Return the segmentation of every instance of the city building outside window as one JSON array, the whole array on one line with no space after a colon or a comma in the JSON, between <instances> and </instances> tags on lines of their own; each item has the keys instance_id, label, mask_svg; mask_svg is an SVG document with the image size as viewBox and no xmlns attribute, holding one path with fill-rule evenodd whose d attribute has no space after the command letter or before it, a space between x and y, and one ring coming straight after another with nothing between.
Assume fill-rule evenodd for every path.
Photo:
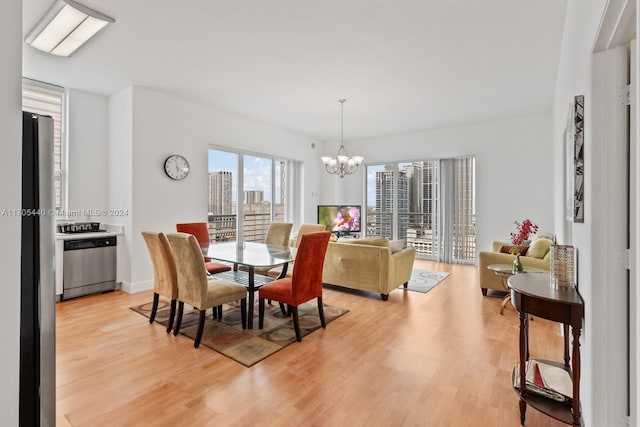
<instances>
[{"instance_id":1,"label":"city building outside window","mask_svg":"<svg viewBox=\"0 0 640 427\"><path fill-rule=\"evenodd\" d=\"M232 151L221 148L210 148L208 155L209 202L208 206L209 232L212 241L230 241L237 240L263 242L270 222L283 222L287 219L289 184L288 174L290 161L266 156Z\"/></svg>"},{"instance_id":2,"label":"city building outside window","mask_svg":"<svg viewBox=\"0 0 640 427\"><path fill-rule=\"evenodd\" d=\"M474 192L475 162L473 156L454 159L426 160L367 166L366 192L367 196L366 223L366 235L406 240L407 246L416 247L417 258L468 264L475 263L475 213ZM442 221L445 217L451 220Z\"/></svg>"}]
</instances>

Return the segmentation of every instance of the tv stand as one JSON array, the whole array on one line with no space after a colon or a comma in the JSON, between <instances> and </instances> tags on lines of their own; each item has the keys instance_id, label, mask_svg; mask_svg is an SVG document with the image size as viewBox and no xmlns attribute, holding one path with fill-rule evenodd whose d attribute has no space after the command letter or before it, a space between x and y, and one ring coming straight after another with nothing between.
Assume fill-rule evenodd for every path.
<instances>
[{"instance_id":1,"label":"tv stand","mask_svg":"<svg viewBox=\"0 0 640 427\"><path fill-rule=\"evenodd\" d=\"M338 238L351 238L355 239L358 238L358 234L354 234L349 232L336 232L337 239Z\"/></svg>"}]
</instances>

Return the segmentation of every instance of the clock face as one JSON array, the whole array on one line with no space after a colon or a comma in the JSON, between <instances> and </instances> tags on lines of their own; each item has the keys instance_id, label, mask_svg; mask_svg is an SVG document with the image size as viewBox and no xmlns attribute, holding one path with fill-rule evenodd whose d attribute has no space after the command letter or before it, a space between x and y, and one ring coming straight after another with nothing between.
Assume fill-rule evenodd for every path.
<instances>
[{"instance_id":1,"label":"clock face","mask_svg":"<svg viewBox=\"0 0 640 427\"><path fill-rule=\"evenodd\" d=\"M175 180L180 180L186 178L189 173L190 169L189 163L183 156L179 155L172 155L167 157L164 163L164 170L168 177Z\"/></svg>"}]
</instances>

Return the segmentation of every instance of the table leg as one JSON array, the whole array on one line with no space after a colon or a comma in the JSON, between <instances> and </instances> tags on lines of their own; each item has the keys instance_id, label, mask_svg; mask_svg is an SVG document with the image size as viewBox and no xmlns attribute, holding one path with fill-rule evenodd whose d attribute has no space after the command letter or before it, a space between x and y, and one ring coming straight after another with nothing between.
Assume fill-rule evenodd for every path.
<instances>
[{"instance_id":1,"label":"table leg","mask_svg":"<svg viewBox=\"0 0 640 427\"><path fill-rule=\"evenodd\" d=\"M506 305L511 302L511 296L509 292L504 298L501 305L500 313L502 316Z\"/></svg>"},{"instance_id":2,"label":"table leg","mask_svg":"<svg viewBox=\"0 0 640 427\"><path fill-rule=\"evenodd\" d=\"M255 280L254 273L254 266L248 266L248 280L249 284L248 289L248 293L247 328L249 329L253 329L254 305Z\"/></svg>"},{"instance_id":3,"label":"table leg","mask_svg":"<svg viewBox=\"0 0 640 427\"><path fill-rule=\"evenodd\" d=\"M286 263L282 265L281 273L280 274L276 279L280 279L286 277L286 276L288 269L288 264L290 263Z\"/></svg>"},{"instance_id":4,"label":"table leg","mask_svg":"<svg viewBox=\"0 0 640 427\"><path fill-rule=\"evenodd\" d=\"M525 367L529 359L528 348L528 325L527 314L520 312L519 315L520 324L519 337L519 372L517 373L520 377L519 389L521 397L519 404L521 425L524 425L526 410L526 403L522 397L526 394L526 378Z\"/></svg>"}]
</instances>

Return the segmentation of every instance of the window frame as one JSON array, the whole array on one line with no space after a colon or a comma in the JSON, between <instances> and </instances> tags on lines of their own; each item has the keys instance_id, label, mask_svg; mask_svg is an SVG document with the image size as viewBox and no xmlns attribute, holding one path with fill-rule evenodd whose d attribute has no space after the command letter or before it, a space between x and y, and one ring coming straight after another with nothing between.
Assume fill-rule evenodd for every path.
<instances>
[{"instance_id":1,"label":"window frame","mask_svg":"<svg viewBox=\"0 0 640 427\"><path fill-rule=\"evenodd\" d=\"M269 159L271 163L270 189L271 194L270 218L272 222L276 216L276 202L278 198L276 191L284 189L285 193L284 208L282 221L292 222L291 218L294 218L302 210L300 205L293 205L295 200L301 200L300 194L293 194L296 188L292 184L292 173L297 174L301 166L298 161L271 154L254 152L246 150L240 150L222 146L209 144L207 154L207 160L211 150L224 152L233 154L237 156L237 173L236 182L234 185L236 193L235 209L236 223L236 240L244 240L242 211L244 210L244 180L245 156L249 156ZM277 182L276 169L284 163L286 178L285 182ZM207 166L207 181L210 172L208 161ZM211 191L207 183L207 192Z\"/></svg>"}]
</instances>

